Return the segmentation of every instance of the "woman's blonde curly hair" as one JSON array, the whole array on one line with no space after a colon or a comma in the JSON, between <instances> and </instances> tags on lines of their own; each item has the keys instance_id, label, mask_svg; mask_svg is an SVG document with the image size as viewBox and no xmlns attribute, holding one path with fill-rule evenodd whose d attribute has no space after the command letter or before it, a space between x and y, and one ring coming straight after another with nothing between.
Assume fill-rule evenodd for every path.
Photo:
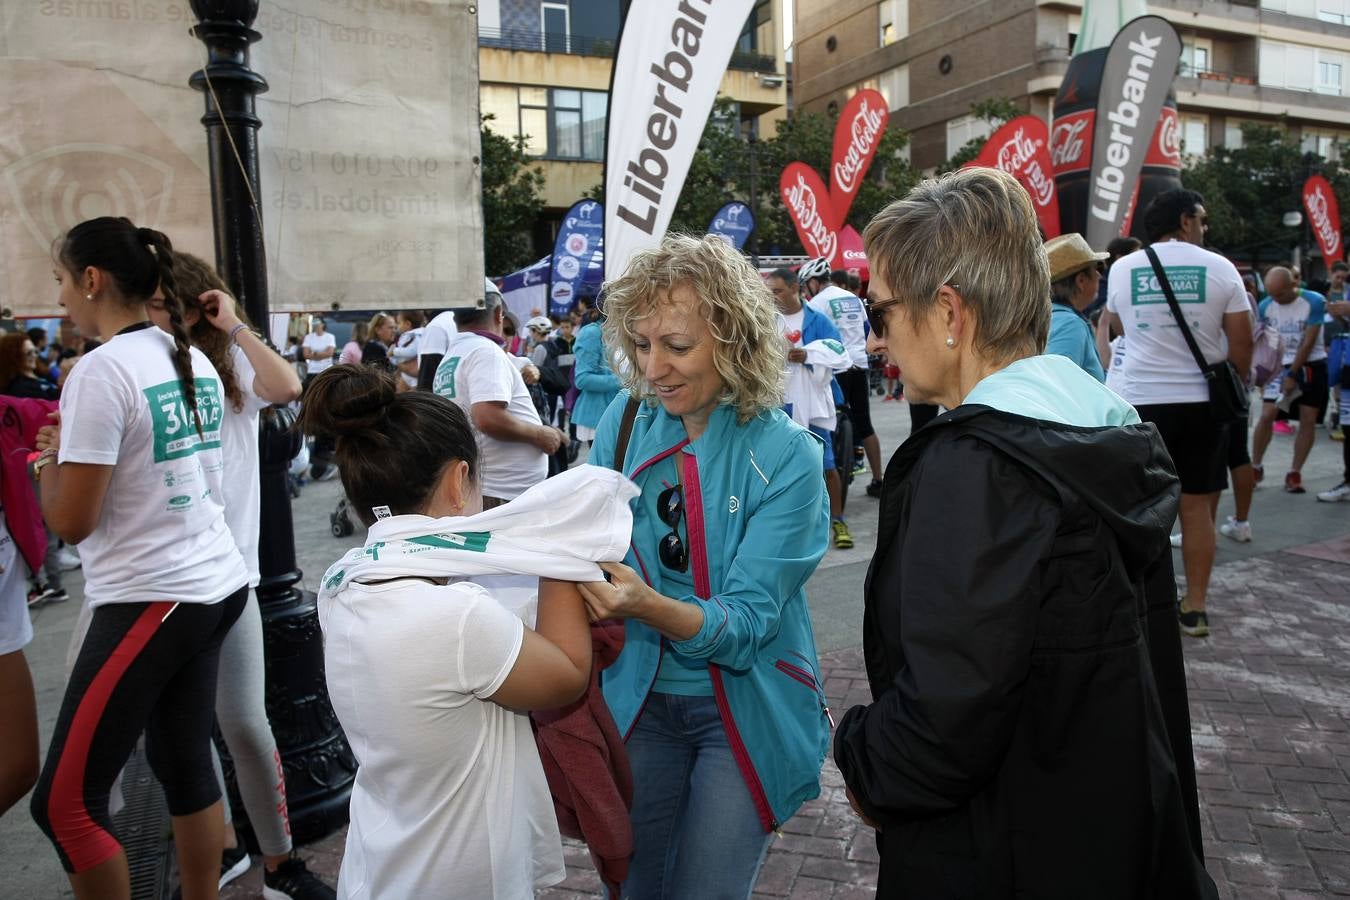
<instances>
[{"instance_id":1,"label":"woman's blonde curly hair","mask_svg":"<svg viewBox=\"0 0 1350 900\"><path fill-rule=\"evenodd\" d=\"M713 364L724 386L720 402L734 405L741 424L768 410L783 406L787 346L779 333L773 296L762 278L746 258L718 236L667 235L657 247L634 253L623 275L605 286L603 334L607 347L619 351L629 364L620 376L632 396L654 401L654 393L637 360L635 325L655 313L660 304L669 302L672 288L688 286L697 297L714 342Z\"/></svg>"}]
</instances>

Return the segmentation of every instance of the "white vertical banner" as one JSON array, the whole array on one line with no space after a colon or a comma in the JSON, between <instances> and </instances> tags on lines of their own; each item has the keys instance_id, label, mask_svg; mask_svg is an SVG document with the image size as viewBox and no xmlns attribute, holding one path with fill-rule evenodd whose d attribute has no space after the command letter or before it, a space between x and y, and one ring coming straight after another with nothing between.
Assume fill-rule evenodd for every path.
<instances>
[{"instance_id":1,"label":"white vertical banner","mask_svg":"<svg viewBox=\"0 0 1350 900\"><path fill-rule=\"evenodd\" d=\"M264 223L272 310L451 306L482 294L482 232L478 161L477 50L473 0L264 0L255 26L263 39L252 46L252 64L271 84L258 99L261 189L257 198ZM177 246L214 260L203 97L186 83L205 62L205 47L188 32L196 20L186 0L0 0L0 211L0 295L19 317L59 314L50 274L52 242L80 220L118 214L167 233Z\"/></svg>"},{"instance_id":2,"label":"white vertical banner","mask_svg":"<svg viewBox=\"0 0 1350 900\"><path fill-rule=\"evenodd\" d=\"M441 308L478 303L483 293L483 255L479 153L477 28L473 0L264 0L255 26L264 39L253 46L254 67L269 81L269 92L259 95L261 203L268 257L270 301L274 310Z\"/></svg>"},{"instance_id":3,"label":"white vertical banner","mask_svg":"<svg viewBox=\"0 0 1350 900\"><path fill-rule=\"evenodd\" d=\"M620 276L633 252L656 245L666 232L730 57L755 0L632 0L615 59L608 117L605 188L605 280Z\"/></svg>"}]
</instances>

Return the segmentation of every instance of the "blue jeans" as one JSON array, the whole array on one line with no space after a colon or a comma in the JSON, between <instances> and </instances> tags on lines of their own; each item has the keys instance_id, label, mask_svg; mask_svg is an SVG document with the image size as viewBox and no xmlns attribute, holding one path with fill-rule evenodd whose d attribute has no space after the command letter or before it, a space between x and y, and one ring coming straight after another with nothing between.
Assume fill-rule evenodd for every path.
<instances>
[{"instance_id":1,"label":"blue jeans","mask_svg":"<svg viewBox=\"0 0 1350 900\"><path fill-rule=\"evenodd\" d=\"M651 693L627 744L635 784L632 814L635 851L621 895L628 900L742 900L749 898L772 834L765 831L729 745L714 698Z\"/></svg>"}]
</instances>

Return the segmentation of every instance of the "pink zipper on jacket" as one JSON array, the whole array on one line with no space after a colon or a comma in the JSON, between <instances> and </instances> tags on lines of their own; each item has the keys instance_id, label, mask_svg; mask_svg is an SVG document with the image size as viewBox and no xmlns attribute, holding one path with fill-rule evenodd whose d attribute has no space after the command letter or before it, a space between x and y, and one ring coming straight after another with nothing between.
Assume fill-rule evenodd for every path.
<instances>
[{"instance_id":1,"label":"pink zipper on jacket","mask_svg":"<svg viewBox=\"0 0 1350 900\"><path fill-rule=\"evenodd\" d=\"M632 732L645 709L646 704L659 673L660 664L664 653L664 639L658 644L658 654L657 665L638 711L621 739L626 744ZM634 469L632 473L628 476L630 480L636 480L637 474L678 452L690 443L690 439L686 437L683 441L651 458ZM644 580L650 586L651 580L637 547L629 543Z\"/></svg>"},{"instance_id":2,"label":"pink zipper on jacket","mask_svg":"<svg viewBox=\"0 0 1350 900\"><path fill-rule=\"evenodd\" d=\"M690 558L693 569L696 596L721 605L721 601L712 596L706 549L706 539L700 483L696 457L686 454L682 460L686 524L690 545ZM746 783L766 832L774 831L778 826L761 782L734 719L722 680L721 670L715 663L709 662L708 667L720 716L726 729L730 748Z\"/></svg>"}]
</instances>

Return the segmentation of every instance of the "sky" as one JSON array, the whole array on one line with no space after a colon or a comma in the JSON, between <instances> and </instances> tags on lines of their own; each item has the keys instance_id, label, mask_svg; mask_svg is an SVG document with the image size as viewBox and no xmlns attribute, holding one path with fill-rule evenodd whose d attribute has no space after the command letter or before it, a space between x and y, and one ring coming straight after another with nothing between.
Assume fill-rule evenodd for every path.
<instances>
[{"instance_id":1,"label":"sky","mask_svg":"<svg viewBox=\"0 0 1350 900\"><path fill-rule=\"evenodd\" d=\"M783 26L784 42L784 49L790 49L793 42L794 12L794 0L783 0L783 8L784 22Z\"/></svg>"}]
</instances>

